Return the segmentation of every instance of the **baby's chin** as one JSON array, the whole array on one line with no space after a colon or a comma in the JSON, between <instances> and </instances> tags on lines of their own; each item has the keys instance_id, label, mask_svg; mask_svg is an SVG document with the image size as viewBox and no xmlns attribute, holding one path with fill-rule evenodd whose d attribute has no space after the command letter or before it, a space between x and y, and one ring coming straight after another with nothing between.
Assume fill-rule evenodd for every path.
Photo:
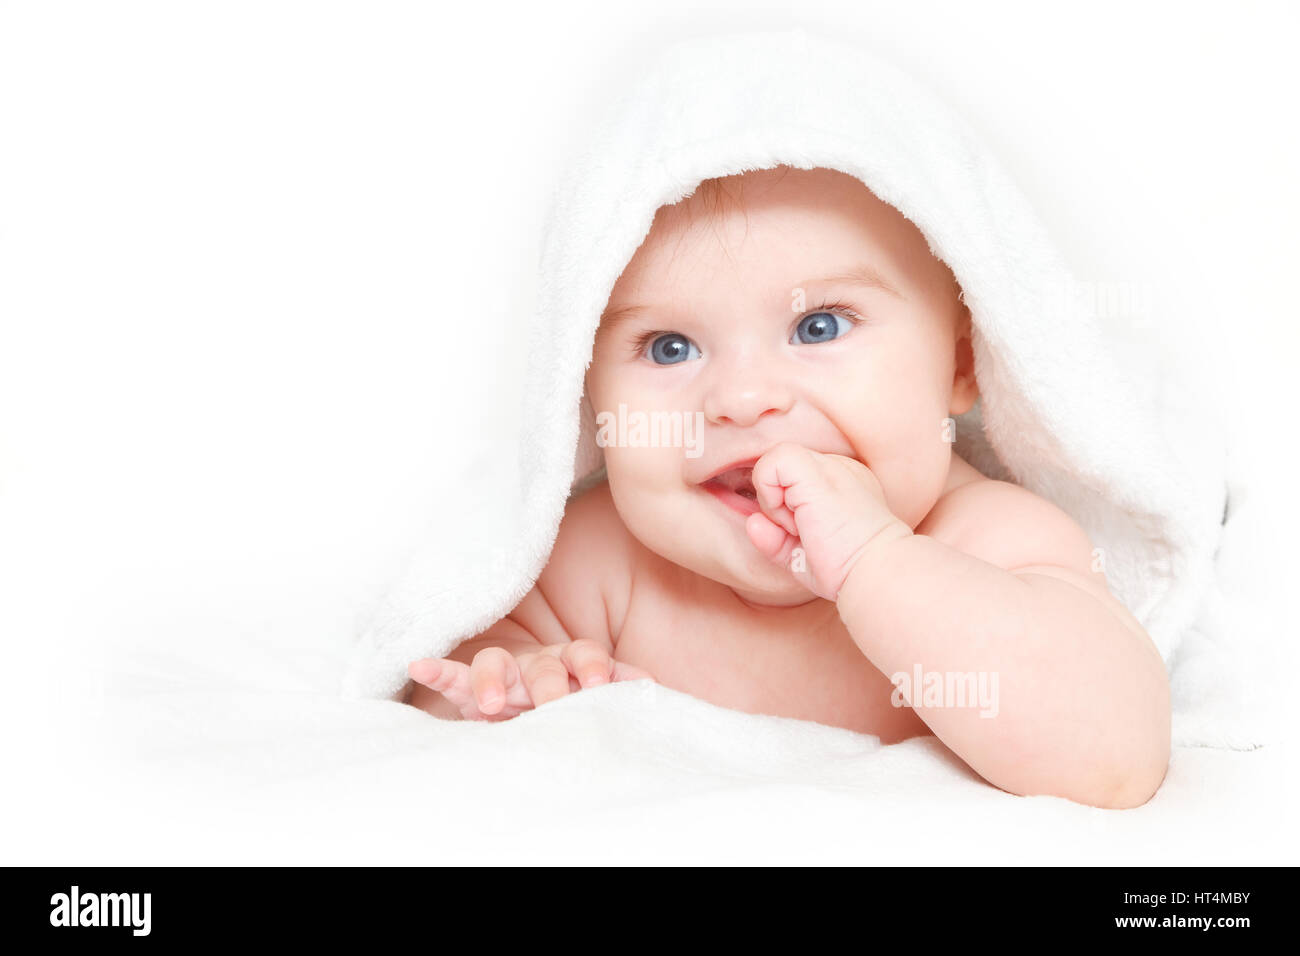
<instances>
[{"instance_id":1,"label":"baby's chin","mask_svg":"<svg viewBox=\"0 0 1300 956\"><path fill-rule=\"evenodd\" d=\"M749 603L791 606L813 600L814 596L795 579L789 570L769 560L756 549L745 530L745 517L717 501L714 496L696 489L684 501L673 492L651 499L651 507L640 509L632 522L625 521L635 537L647 548L669 562L741 594Z\"/></svg>"},{"instance_id":2,"label":"baby's chin","mask_svg":"<svg viewBox=\"0 0 1300 956\"><path fill-rule=\"evenodd\" d=\"M739 538L724 532L706 536L704 532L698 533L687 548L680 539L657 550L663 558L700 576L731 589L751 604L779 607L798 605L816 598L793 577L789 570L766 559L750 542L742 527Z\"/></svg>"},{"instance_id":3,"label":"baby's chin","mask_svg":"<svg viewBox=\"0 0 1300 956\"><path fill-rule=\"evenodd\" d=\"M782 580L773 585L763 586L763 582L739 582L719 581L750 605L774 608L786 608L803 605L820 599L779 569Z\"/></svg>"}]
</instances>

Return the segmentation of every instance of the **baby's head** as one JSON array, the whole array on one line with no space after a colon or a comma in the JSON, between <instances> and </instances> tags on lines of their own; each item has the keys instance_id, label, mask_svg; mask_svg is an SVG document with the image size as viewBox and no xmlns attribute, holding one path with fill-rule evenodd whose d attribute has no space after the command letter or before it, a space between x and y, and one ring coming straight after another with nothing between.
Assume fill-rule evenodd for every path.
<instances>
[{"instance_id":1,"label":"baby's head","mask_svg":"<svg viewBox=\"0 0 1300 956\"><path fill-rule=\"evenodd\" d=\"M894 513L914 528L931 510L944 488L951 464L952 434L945 421L970 409L977 397L970 342L970 318L950 269L931 254L920 230L856 179L835 170L780 167L707 181L684 201L658 210L649 234L616 283L598 331L585 384L596 413L672 412L703 423L697 449L644 446L646 442L603 443L610 490L624 524L644 545L667 559L766 604L786 604L808 599L787 572L768 563L747 540L744 514L725 504L704 482L735 462L750 462L783 440L858 459L873 470Z\"/></svg>"}]
</instances>

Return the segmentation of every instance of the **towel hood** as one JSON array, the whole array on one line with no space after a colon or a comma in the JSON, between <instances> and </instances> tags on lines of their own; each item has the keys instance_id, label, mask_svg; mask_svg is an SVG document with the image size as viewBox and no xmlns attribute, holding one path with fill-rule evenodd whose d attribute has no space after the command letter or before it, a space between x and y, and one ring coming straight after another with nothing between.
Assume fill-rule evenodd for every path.
<instances>
[{"instance_id":1,"label":"towel hood","mask_svg":"<svg viewBox=\"0 0 1300 956\"><path fill-rule=\"evenodd\" d=\"M521 415L520 496L511 509L513 527L449 559L444 541L430 540L380 606L358 646L345 682L345 697L393 697L404 688L408 661L443 654L508 613L534 584L550 554L571 488L602 465L590 416L582 416L584 375L599 317L620 274L648 233L656 211L691 194L702 180L781 165L831 168L854 176L910 220L956 277L972 317L975 364L981 399L957 424L956 451L988 476L1016 482L1072 514L1101 550L1109 586L1142 622L1167 661L1199 607L1199 594L1210 578L1223 509L1223 451L1206 448L1202 467L1188 471L1168 444L1157 410L1140 406L1109 353L1102 327L1025 196L968 126L915 79L867 51L799 30L692 39L675 45L620 100L558 186L547 223Z\"/></svg>"}]
</instances>

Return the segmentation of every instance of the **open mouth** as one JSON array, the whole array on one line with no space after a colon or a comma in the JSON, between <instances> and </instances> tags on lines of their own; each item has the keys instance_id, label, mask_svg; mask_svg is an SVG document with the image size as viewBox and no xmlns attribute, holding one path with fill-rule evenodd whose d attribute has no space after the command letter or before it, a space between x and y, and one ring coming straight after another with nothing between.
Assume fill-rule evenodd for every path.
<instances>
[{"instance_id":1,"label":"open mouth","mask_svg":"<svg viewBox=\"0 0 1300 956\"><path fill-rule=\"evenodd\" d=\"M756 493L752 480L753 463L731 467L703 482L701 486L726 506L743 515L747 516L760 510L756 498Z\"/></svg>"}]
</instances>

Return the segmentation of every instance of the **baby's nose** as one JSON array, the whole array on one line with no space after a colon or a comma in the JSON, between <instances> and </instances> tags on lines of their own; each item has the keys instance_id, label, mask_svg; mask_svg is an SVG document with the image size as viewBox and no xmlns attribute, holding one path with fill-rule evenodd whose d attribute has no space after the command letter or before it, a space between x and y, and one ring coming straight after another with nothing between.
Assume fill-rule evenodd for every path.
<instances>
[{"instance_id":1,"label":"baby's nose","mask_svg":"<svg viewBox=\"0 0 1300 956\"><path fill-rule=\"evenodd\" d=\"M745 427L753 425L766 415L779 415L788 411L792 402L792 393L787 384L773 376L740 369L734 374L726 376L713 384L706 395L703 407L706 418L716 424L729 424Z\"/></svg>"}]
</instances>

